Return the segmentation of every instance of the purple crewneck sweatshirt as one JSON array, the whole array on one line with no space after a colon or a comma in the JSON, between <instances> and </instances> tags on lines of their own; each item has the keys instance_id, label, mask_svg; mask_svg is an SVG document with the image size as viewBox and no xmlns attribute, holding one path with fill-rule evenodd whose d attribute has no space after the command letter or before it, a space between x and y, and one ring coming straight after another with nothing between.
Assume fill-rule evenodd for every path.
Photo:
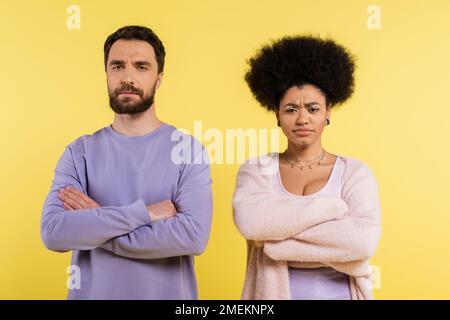
<instances>
[{"instance_id":1,"label":"purple crewneck sweatshirt","mask_svg":"<svg viewBox=\"0 0 450 320\"><path fill-rule=\"evenodd\" d=\"M84 135L68 145L58 162L50 191L44 203L41 227L42 240L48 249L60 252L73 251L71 265L79 267L79 287L69 288L68 299L198 299L193 255L199 255L204 251L209 238L212 214L212 198L209 159L203 146L191 136L183 133L171 125L165 123L147 135L127 136L114 130L111 125L89 135ZM62 201L58 197L58 191L65 186L73 186L86 194L98 203L102 208L70 211L64 210ZM145 205L171 199L177 209L177 216L152 222Z\"/></svg>"}]
</instances>

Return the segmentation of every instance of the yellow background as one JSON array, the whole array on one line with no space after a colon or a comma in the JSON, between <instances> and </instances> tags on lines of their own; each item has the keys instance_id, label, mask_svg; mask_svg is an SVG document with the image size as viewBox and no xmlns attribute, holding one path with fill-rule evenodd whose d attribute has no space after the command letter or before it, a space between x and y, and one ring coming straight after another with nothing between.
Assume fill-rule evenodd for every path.
<instances>
[{"instance_id":1,"label":"yellow background","mask_svg":"<svg viewBox=\"0 0 450 320\"><path fill-rule=\"evenodd\" d=\"M40 240L40 222L42 206L50 186L55 165L67 144L84 134L93 132L111 123L114 116L108 105L105 75L103 68L103 44L107 36L121 26L135 24L149 26L160 36L167 50L164 84L156 95L157 111L161 119L182 128L193 129L194 120L202 120L204 130L210 128L276 128L275 117L257 105L244 82L245 61L263 43L281 36L307 32L323 36L330 36L349 48L358 58L355 95L339 110L332 111L330 126L326 127L322 140L324 148L330 152L355 157L369 165L377 177L382 207L382 239L372 263L381 269L381 288L373 291L376 299L450 299L450 212L449 191L450 87L450 3L446 1L326 1L322 0L196 1L92 1L1 1L0 38L1 142L0 299L65 299L70 253L62 254L47 251ZM232 222L231 199L238 165L213 165L214 216L210 241L206 251L196 262L200 299L239 299L244 278L246 247ZM72 3L81 8L81 30L68 30L66 9ZM371 3L381 8L381 30L369 30L365 24L369 16L366 11Z\"/></svg>"}]
</instances>

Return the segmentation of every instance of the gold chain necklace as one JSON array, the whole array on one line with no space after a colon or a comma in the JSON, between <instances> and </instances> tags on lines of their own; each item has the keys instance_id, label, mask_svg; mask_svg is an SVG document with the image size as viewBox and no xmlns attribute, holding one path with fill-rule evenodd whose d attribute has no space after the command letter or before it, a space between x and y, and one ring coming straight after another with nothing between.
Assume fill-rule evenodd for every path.
<instances>
[{"instance_id":1,"label":"gold chain necklace","mask_svg":"<svg viewBox=\"0 0 450 320\"><path fill-rule=\"evenodd\" d=\"M287 160L291 167L292 168L297 167L301 169L299 170L303 170L303 168L308 168L311 170L313 169L313 165L317 162L317 166L319 166L321 165L321 161L326 159L325 155L326 153L324 149L321 150L323 151L321 155L311 160L297 161L293 161L288 158L287 153L287 149L283 152L285 155ZM298 163L310 163L307 165L303 165L305 166L298 165Z\"/></svg>"}]
</instances>

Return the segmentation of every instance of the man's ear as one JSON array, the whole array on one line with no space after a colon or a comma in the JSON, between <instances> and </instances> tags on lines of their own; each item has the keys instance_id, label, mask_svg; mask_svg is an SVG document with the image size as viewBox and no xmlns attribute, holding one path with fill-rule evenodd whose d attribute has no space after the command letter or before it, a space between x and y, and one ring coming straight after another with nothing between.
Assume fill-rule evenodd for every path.
<instances>
[{"instance_id":1,"label":"man's ear","mask_svg":"<svg viewBox=\"0 0 450 320\"><path fill-rule=\"evenodd\" d=\"M157 76L155 90L159 88L161 86L164 72L160 72Z\"/></svg>"}]
</instances>

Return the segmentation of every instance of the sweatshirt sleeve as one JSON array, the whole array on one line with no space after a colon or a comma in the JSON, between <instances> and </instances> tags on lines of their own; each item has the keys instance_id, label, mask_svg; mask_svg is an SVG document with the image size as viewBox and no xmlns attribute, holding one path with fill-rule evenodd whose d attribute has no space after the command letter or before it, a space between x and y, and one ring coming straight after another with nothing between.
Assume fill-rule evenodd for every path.
<instances>
[{"instance_id":1,"label":"sweatshirt sleeve","mask_svg":"<svg viewBox=\"0 0 450 320\"><path fill-rule=\"evenodd\" d=\"M194 163L182 165L177 192L174 202L177 209L176 217L154 221L151 225L143 226L129 233L110 240L101 247L120 256L137 259L154 259L186 255L200 255L205 249L209 238L212 216L212 196L209 160L198 164Z\"/></svg>"},{"instance_id":2,"label":"sweatshirt sleeve","mask_svg":"<svg viewBox=\"0 0 450 320\"><path fill-rule=\"evenodd\" d=\"M327 221L302 232L289 239L281 241L269 241L264 244L264 252L274 260L280 260L302 262L316 262L333 263L368 260L374 255L381 235L381 212L376 181L371 171L366 166L362 166L352 175L344 187L343 196L349 207L349 212L341 219L333 221Z\"/></svg>"},{"instance_id":3,"label":"sweatshirt sleeve","mask_svg":"<svg viewBox=\"0 0 450 320\"><path fill-rule=\"evenodd\" d=\"M124 206L107 206L94 209L86 209L69 211L64 209L63 203L58 197L59 190L67 186L72 186L85 193L85 186L82 185L76 169L72 152L71 147L67 146L64 152L58 162L55 170L54 177L49 194L47 196L43 208L41 223L41 237L46 247L51 250L59 252L63 252L73 250L90 250L98 247L110 239L123 234L127 234L137 228L151 223L145 204L141 199L137 199L134 203Z\"/></svg>"}]
</instances>

